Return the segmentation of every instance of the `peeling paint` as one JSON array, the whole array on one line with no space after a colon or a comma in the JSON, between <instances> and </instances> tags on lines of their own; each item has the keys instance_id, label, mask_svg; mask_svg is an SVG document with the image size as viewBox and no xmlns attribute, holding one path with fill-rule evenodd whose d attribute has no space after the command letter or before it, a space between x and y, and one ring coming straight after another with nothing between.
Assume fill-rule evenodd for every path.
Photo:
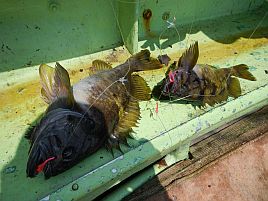
<instances>
[{"instance_id":1,"label":"peeling paint","mask_svg":"<svg viewBox=\"0 0 268 201\"><path fill-rule=\"evenodd\" d=\"M110 171L114 174L117 173L117 169L115 168L114 168Z\"/></svg>"},{"instance_id":2,"label":"peeling paint","mask_svg":"<svg viewBox=\"0 0 268 201\"><path fill-rule=\"evenodd\" d=\"M41 199L39 200L41 201L49 201L50 199L50 195L49 195L45 197Z\"/></svg>"},{"instance_id":3,"label":"peeling paint","mask_svg":"<svg viewBox=\"0 0 268 201\"><path fill-rule=\"evenodd\" d=\"M6 174L14 173L16 170L16 166L10 166L12 167L7 167L5 171Z\"/></svg>"},{"instance_id":4,"label":"peeling paint","mask_svg":"<svg viewBox=\"0 0 268 201\"><path fill-rule=\"evenodd\" d=\"M195 131L196 133L202 129L202 123L200 119L198 118L197 124L195 128Z\"/></svg>"}]
</instances>

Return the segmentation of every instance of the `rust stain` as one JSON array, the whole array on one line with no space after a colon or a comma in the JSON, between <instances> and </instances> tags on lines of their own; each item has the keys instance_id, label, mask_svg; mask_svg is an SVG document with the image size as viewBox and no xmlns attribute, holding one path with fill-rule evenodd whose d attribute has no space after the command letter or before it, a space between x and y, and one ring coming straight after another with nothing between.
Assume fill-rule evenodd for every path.
<instances>
[{"instance_id":1,"label":"rust stain","mask_svg":"<svg viewBox=\"0 0 268 201\"><path fill-rule=\"evenodd\" d=\"M41 88L38 76L36 80L28 81L30 82L20 84L12 85L5 89L0 91L0 107L1 119L10 118L14 118L18 115L22 115L25 111L33 110L34 106L38 108L46 105L42 100L40 96L40 88ZM211 42L204 44L200 44L200 52L199 63L212 63L220 59L229 57L234 56L233 58L242 53L250 51L268 44L268 38L264 37L263 38L251 39L241 38L230 44L223 44L215 42ZM84 62L80 65L76 65L74 70L68 70L69 74L70 72L71 83L75 83L81 79L90 75L91 60L90 62ZM130 55L124 50L114 50L114 52L107 56L103 57L103 60L115 66L125 61ZM146 80L156 83L159 81L158 78L159 76L164 75L166 68L153 71L141 72L140 74L145 77ZM168 56L171 57L171 61L178 60L184 50L185 49L179 49L178 51L174 49Z\"/></svg>"},{"instance_id":2,"label":"rust stain","mask_svg":"<svg viewBox=\"0 0 268 201\"><path fill-rule=\"evenodd\" d=\"M162 159L160 160L155 164L158 164L158 168L165 167L167 166L167 164L165 160L166 159Z\"/></svg>"},{"instance_id":3,"label":"rust stain","mask_svg":"<svg viewBox=\"0 0 268 201\"><path fill-rule=\"evenodd\" d=\"M228 58L229 57L238 55L242 53L248 52L257 48L259 48L268 44L268 38L249 39L245 38L241 38L230 44L224 44L215 42L211 42L204 44L199 44L199 56L198 63L206 63L208 64L224 58ZM185 50L188 46L190 46L191 42L190 42L186 45L189 45L183 49L178 49L178 51L174 51L170 54L167 55L171 58L171 62L174 61L178 60L179 58Z\"/></svg>"},{"instance_id":4,"label":"rust stain","mask_svg":"<svg viewBox=\"0 0 268 201\"><path fill-rule=\"evenodd\" d=\"M245 38L241 38L230 44L224 44L215 42L211 42L204 44L199 44L199 56L198 63L206 64L210 64L214 63L218 60L234 56L232 61L230 58L230 63L231 65L235 65L235 58L241 54L260 47L268 45L268 38L249 39ZM166 71L167 67L164 67L164 68L152 71L148 71L140 72L138 73L153 81L157 81L151 78L155 75L163 75L163 77ZM173 63L173 61L178 61L178 60L186 48L185 46L185 49L179 49L177 50L173 49L172 52L168 52L168 55L171 59L170 63ZM188 46L187 47L190 46L191 42L189 42ZM221 66L224 67L226 66Z\"/></svg>"},{"instance_id":5,"label":"rust stain","mask_svg":"<svg viewBox=\"0 0 268 201\"><path fill-rule=\"evenodd\" d=\"M18 118L26 113L40 113L40 111L45 111L47 104L42 100L40 92L41 88L39 77L36 77L36 79L23 83L8 85L8 87L3 90L0 90L0 121L7 121ZM84 62L80 64L76 64L75 68L69 69L68 70L70 77L71 83L73 84L86 77L91 74L90 67L92 66L91 61L87 62ZM107 56L102 58L99 58L109 63L121 63L127 59L130 55L126 53L126 50L118 50ZM65 66L66 68L71 67L69 66Z\"/></svg>"},{"instance_id":6,"label":"rust stain","mask_svg":"<svg viewBox=\"0 0 268 201\"><path fill-rule=\"evenodd\" d=\"M145 29L145 32L147 36L151 36L151 37L155 35L151 32L150 23L152 15L152 10L150 9L145 9L143 12L143 21Z\"/></svg>"},{"instance_id":7,"label":"rust stain","mask_svg":"<svg viewBox=\"0 0 268 201\"><path fill-rule=\"evenodd\" d=\"M30 82L29 82L12 86L5 90L0 92L0 109L2 112L3 108L8 107L11 105L19 105L24 102L25 102L25 100L34 98L38 95L40 90L40 86L39 81L35 80Z\"/></svg>"}]
</instances>

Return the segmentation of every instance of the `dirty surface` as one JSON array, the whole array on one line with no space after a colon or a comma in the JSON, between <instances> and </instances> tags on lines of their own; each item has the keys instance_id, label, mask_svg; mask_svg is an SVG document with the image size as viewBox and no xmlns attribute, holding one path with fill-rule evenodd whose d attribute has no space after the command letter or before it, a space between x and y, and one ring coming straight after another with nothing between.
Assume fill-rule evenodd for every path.
<instances>
[{"instance_id":1,"label":"dirty surface","mask_svg":"<svg viewBox=\"0 0 268 201\"><path fill-rule=\"evenodd\" d=\"M252 33L264 15L257 13L246 20L240 16L239 26L244 25L240 31L233 27L233 22L225 27L230 33L224 32L226 39L233 38L231 30L236 29L236 38L227 44L215 41L203 32L198 32L191 35L191 40L186 39L166 51L174 61L192 39L200 41L200 57L199 62L213 64L219 67L226 67L241 63L245 63L250 66L250 70L258 80L255 82L241 81L242 92L243 96L235 100L231 99L224 103L213 108L209 107L202 110L195 110L190 104L178 104L166 102L159 102L158 114L155 112L156 100L141 103L142 118L133 135L134 139L129 141L131 148L123 147L124 155L118 152L115 153L115 159L103 149L64 173L48 180L44 180L42 173L33 179L26 178L25 170L29 145L24 136L30 125L35 124L45 110L46 106L40 97L40 88L37 67L0 73L0 129L1 133L0 138L1 144L0 148L1 192L1 200L15 200L18 194L28 191L29 197L21 197L21 200L32 200L45 197L49 194L52 200L61 199L75 199L87 194L94 197L136 172L175 149L178 144L187 138L198 135L208 129L224 123L238 116L249 108L257 108L259 103L267 98L267 66L268 50L267 21L253 33L255 37L239 37L239 31L244 34L245 28ZM59 62L69 70L72 83L88 75L88 67L95 58L102 59L115 66L126 59L130 55L120 47L116 49L88 56L67 60ZM161 80L165 69L141 74L148 82L151 87ZM217 20L205 26L214 27ZM153 55L158 57L159 51L154 51ZM257 90L261 90L261 94L257 96ZM258 20L252 22L253 17ZM16 187L9 186L16 183ZM29 79L25 78L26 73ZM223 21L218 19L218 23ZM219 29L217 33L222 33Z\"/></svg>"}]
</instances>

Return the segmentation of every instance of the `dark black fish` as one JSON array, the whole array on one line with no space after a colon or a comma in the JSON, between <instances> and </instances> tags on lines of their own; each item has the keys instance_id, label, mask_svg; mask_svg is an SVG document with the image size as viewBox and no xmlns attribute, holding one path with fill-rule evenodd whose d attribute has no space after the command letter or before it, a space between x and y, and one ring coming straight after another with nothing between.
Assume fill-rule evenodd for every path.
<instances>
[{"instance_id":1,"label":"dark black fish","mask_svg":"<svg viewBox=\"0 0 268 201\"><path fill-rule=\"evenodd\" d=\"M91 69L92 75L83 79L71 87L68 72L61 65L57 63L55 69L44 64L40 66L39 70L42 86L41 92L44 100L50 104L44 116L39 123L33 130L29 136L31 144L27 166L27 176L33 177L43 170L46 178L56 175L70 168L84 158L105 145L110 151L113 148L119 148L119 142L126 143L126 138L131 128L135 126L140 116L138 100L149 100L151 91L144 79L133 72L156 69L162 67L158 60L150 58L149 50L144 50L130 58L123 64L113 68L106 63L100 60L95 60Z\"/></svg>"}]
</instances>

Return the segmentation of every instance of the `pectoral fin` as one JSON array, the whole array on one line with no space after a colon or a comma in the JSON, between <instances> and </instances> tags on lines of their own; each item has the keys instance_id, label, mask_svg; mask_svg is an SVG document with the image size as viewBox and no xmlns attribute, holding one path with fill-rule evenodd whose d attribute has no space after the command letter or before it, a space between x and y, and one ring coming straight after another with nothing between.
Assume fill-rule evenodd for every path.
<instances>
[{"instance_id":1,"label":"pectoral fin","mask_svg":"<svg viewBox=\"0 0 268 201\"><path fill-rule=\"evenodd\" d=\"M137 99L137 100L142 101L147 101L151 99L151 90L150 88L144 79L140 76L136 74L132 74L134 75L131 75L131 95Z\"/></svg>"},{"instance_id":2,"label":"pectoral fin","mask_svg":"<svg viewBox=\"0 0 268 201\"><path fill-rule=\"evenodd\" d=\"M230 77L230 80L228 85L228 89L229 95L235 98L239 97L241 94L241 88L240 83L238 79L234 77Z\"/></svg>"},{"instance_id":3,"label":"pectoral fin","mask_svg":"<svg viewBox=\"0 0 268 201\"><path fill-rule=\"evenodd\" d=\"M135 127L140 117L140 110L138 101L132 97L131 97L129 102L123 113L119 119L119 121L114 131L115 135L120 139L125 142L125 138L128 137L130 130L131 132L132 127Z\"/></svg>"},{"instance_id":4,"label":"pectoral fin","mask_svg":"<svg viewBox=\"0 0 268 201\"><path fill-rule=\"evenodd\" d=\"M45 64L42 64L39 68L39 73L41 81L42 86L41 93L43 100L49 104L60 98L66 100L68 105L73 104L74 100L68 72L58 63L57 62L55 68L53 68Z\"/></svg>"},{"instance_id":5,"label":"pectoral fin","mask_svg":"<svg viewBox=\"0 0 268 201\"><path fill-rule=\"evenodd\" d=\"M227 100L228 98L228 91L229 90L225 89L219 94L211 95L207 94L207 96L204 96L203 101L203 105L208 104L209 106L213 106L218 103L220 103Z\"/></svg>"},{"instance_id":6,"label":"pectoral fin","mask_svg":"<svg viewBox=\"0 0 268 201\"><path fill-rule=\"evenodd\" d=\"M113 156L113 148L115 148L119 150L119 151L123 153L120 147L120 143L125 145L128 146L127 139L127 137L131 137L129 134L131 131L133 127L135 127L140 117L140 110L138 101L135 98L131 97L130 98L129 102L125 109L122 113L119 118L119 120L114 130L114 133L110 135L110 136L106 143L106 149L112 153Z\"/></svg>"}]
</instances>

